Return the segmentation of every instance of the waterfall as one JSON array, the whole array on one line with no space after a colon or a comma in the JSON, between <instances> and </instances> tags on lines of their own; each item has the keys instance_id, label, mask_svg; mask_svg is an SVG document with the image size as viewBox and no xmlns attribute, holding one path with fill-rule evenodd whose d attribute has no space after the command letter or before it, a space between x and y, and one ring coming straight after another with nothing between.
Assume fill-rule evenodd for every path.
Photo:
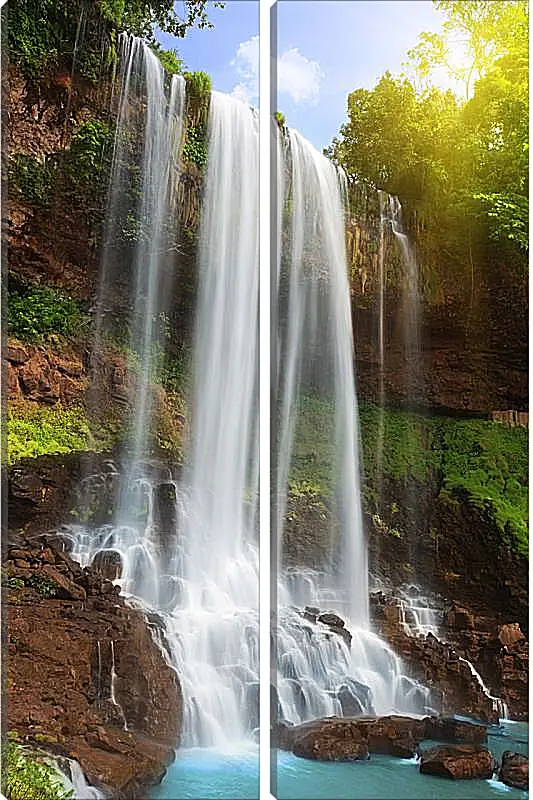
<instances>
[{"instance_id":1,"label":"waterfall","mask_svg":"<svg viewBox=\"0 0 533 800\"><path fill-rule=\"evenodd\" d=\"M420 297L418 268L414 252L403 227L401 203L397 197L389 196L386 218L390 225L395 238L399 245L405 270L403 294L404 315L403 328L406 368L406 394L409 399L420 397L423 390L423 373L421 359L420 336Z\"/></svg>"},{"instance_id":2,"label":"waterfall","mask_svg":"<svg viewBox=\"0 0 533 800\"><path fill-rule=\"evenodd\" d=\"M133 307L130 344L138 363L131 450L126 455L127 467L119 479L115 512L110 523L88 530L87 525L68 525L63 533L70 542L71 555L85 566L95 561L121 564L117 580L132 605L157 614L168 659L179 675L183 696L182 744L186 746L227 746L247 738L258 725L259 670L258 501L258 160L258 115L240 101L214 91L211 96L208 124L208 159L199 236L198 289L194 343L194 387L191 406L190 452L179 481L172 468L150 460L151 392L151 360L162 344L158 328L171 266L166 247L173 234L172 219L176 217L174 188L181 137L182 79L173 80L168 94L158 61L147 47L131 39L123 40L122 87L110 198L111 218L118 219L128 183L128 139L119 126L131 129L141 103L145 128L136 133L141 154L139 230L132 257ZM114 225L111 221L102 277L107 292L112 286ZM109 475L88 477L86 485L118 480L112 464ZM116 706L114 648L111 642L111 700Z\"/></svg>"},{"instance_id":3,"label":"waterfall","mask_svg":"<svg viewBox=\"0 0 533 800\"><path fill-rule=\"evenodd\" d=\"M279 419L279 441L277 464L277 488L279 553L283 557L283 531L292 454L305 395L320 398L332 408L329 442L334 454L328 467L334 511L341 533L341 540L337 548L331 531L331 561L325 567L321 580L323 589L336 592L343 600L345 613L356 622L368 623L367 549L363 530L360 494L357 408L353 367L353 343L344 237L343 178L333 165L296 132L289 130L289 194L287 201L291 206L288 252L284 254L278 294L284 306L280 313Z\"/></svg>"},{"instance_id":4,"label":"waterfall","mask_svg":"<svg viewBox=\"0 0 533 800\"><path fill-rule=\"evenodd\" d=\"M258 120L256 114L235 98L212 92L209 127L209 158L200 239L200 286L196 327L192 454L184 480L186 488L184 528L182 532L183 570L180 600L170 620L169 639L177 654L177 665L184 692L184 741L194 745L222 744L244 738L248 730L258 725L258 630L259 576L257 524L258 466L258 159Z\"/></svg>"},{"instance_id":5,"label":"waterfall","mask_svg":"<svg viewBox=\"0 0 533 800\"><path fill-rule=\"evenodd\" d=\"M345 182L343 174L296 132L290 130L278 165L282 175L277 185L286 189L278 201L283 204L283 226L279 233L282 253L278 282L278 372L273 379L276 387L277 439L275 446L275 523L277 528L279 577L276 648L278 716L295 723L321 715L395 712L422 713L429 708L429 690L405 675L400 658L369 628L367 546L362 523L357 402L353 364L354 358L349 289L345 249ZM299 470L309 468L309 456L301 456L302 432L311 425L327 458L319 474L328 497L330 514L321 533L327 544L322 564L314 568L290 567L291 546L287 531L290 491L313 491L298 483ZM340 632L334 615L320 615L319 609L341 614L352 637L351 641ZM311 465L325 454L311 453Z\"/></svg>"}]
</instances>

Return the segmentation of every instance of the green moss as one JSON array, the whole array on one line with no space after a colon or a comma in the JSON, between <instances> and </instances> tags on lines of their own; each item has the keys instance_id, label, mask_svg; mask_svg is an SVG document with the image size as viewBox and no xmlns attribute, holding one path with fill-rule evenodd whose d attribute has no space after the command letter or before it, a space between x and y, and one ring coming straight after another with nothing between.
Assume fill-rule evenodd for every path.
<instances>
[{"instance_id":1,"label":"green moss","mask_svg":"<svg viewBox=\"0 0 533 800\"><path fill-rule=\"evenodd\" d=\"M439 483L441 501L454 503L466 499L493 518L505 541L522 555L528 554L528 433L526 428L508 428L498 423L476 419L430 418L402 411L386 410L381 413L376 406L366 405L360 410L364 469L367 482L375 486L380 451L384 474L399 480L412 477L422 482L433 476ZM382 436L383 448L378 447Z\"/></svg>"},{"instance_id":2,"label":"green moss","mask_svg":"<svg viewBox=\"0 0 533 800\"><path fill-rule=\"evenodd\" d=\"M108 124L101 120L89 120L78 125L73 134L71 144L67 154L67 167L71 180L77 188L93 187L95 182L99 182L107 167L107 156L112 143L112 135Z\"/></svg>"},{"instance_id":3,"label":"green moss","mask_svg":"<svg viewBox=\"0 0 533 800\"><path fill-rule=\"evenodd\" d=\"M312 486L325 498L329 498L331 493L332 477L335 464L334 427L335 423L334 414L334 406L331 400L316 395L306 394L301 397L296 412L294 432L293 455L290 467L289 481L291 486Z\"/></svg>"},{"instance_id":4,"label":"green moss","mask_svg":"<svg viewBox=\"0 0 533 800\"><path fill-rule=\"evenodd\" d=\"M433 479L440 490L439 501L448 503L471 502L493 520L508 546L524 556L528 554L528 431L524 428L510 428L487 420L428 417L400 410L381 410L374 404L364 404L359 408L362 451L363 493L368 513L375 513L381 472L385 476L408 485L412 481L423 483ZM332 477L335 473L334 423L334 407L332 402L314 395L302 397L296 413L294 452L290 470L290 483L292 487L310 486L326 499L331 496ZM400 535L393 517L399 510L393 502L385 520L381 516L379 521L393 537Z\"/></svg>"},{"instance_id":5,"label":"green moss","mask_svg":"<svg viewBox=\"0 0 533 800\"><path fill-rule=\"evenodd\" d=\"M528 431L524 428L508 428L499 423L480 420L434 420L432 426L432 447L435 454L439 453L443 487L452 492L467 492L473 502L493 516L506 541L522 555L528 556Z\"/></svg>"},{"instance_id":6,"label":"green moss","mask_svg":"<svg viewBox=\"0 0 533 800\"><path fill-rule=\"evenodd\" d=\"M51 407L41 407L28 403L12 404L8 409L8 463L12 464L25 457L36 457L46 454L55 454L92 449L90 430L85 410L77 407L67 409L58 404Z\"/></svg>"},{"instance_id":7,"label":"green moss","mask_svg":"<svg viewBox=\"0 0 533 800\"><path fill-rule=\"evenodd\" d=\"M12 741L9 741L7 747L7 765L4 760L4 768L2 772L2 791L8 800L67 800L72 797L72 791L66 790L63 786L59 776L54 768L42 758Z\"/></svg>"},{"instance_id":8,"label":"green moss","mask_svg":"<svg viewBox=\"0 0 533 800\"><path fill-rule=\"evenodd\" d=\"M362 405L359 411L363 454L364 474L372 484L379 466L379 459L382 459L381 469L387 474L397 479L412 477L422 481L427 478L430 467L427 448L427 428L425 419L409 412L393 410L381 411L376 405ZM381 439L384 444L383 448L378 447Z\"/></svg>"},{"instance_id":9,"label":"green moss","mask_svg":"<svg viewBox=\"0 0 533 800\"><path fill-rule=\"evenodd\" d=\"M42 286L10 279L8 286L8 332L25 342L41 342L52 336L72 337L78 334L86 320L80 303L59 290L49 286Z\"/></svg>"}]
</instances>

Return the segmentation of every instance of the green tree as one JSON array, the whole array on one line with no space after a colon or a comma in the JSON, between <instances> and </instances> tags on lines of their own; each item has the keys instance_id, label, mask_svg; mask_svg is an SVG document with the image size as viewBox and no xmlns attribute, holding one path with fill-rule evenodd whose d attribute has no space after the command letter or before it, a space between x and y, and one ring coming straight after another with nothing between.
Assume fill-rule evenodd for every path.
<instances>
[{"instance_id":1,"label":"green tree","mask_svg":"<svg viewBox=\"0 0 533 800\"><path fill-rule=\"evenodd\" d=\"M516 44L516 39L527 39L527 3L523 0L434 0L434 6L445 15L441 33L427 32L420 34L418 45L408 52L409 60L420 78L429 79L436 68L444 67L452 77L464 84L466 100L470 98L473 83L484 76L498 58L507 54Z\"/></svg>"},{"instance_id":2,"label":"green tree","mask_svg":"<svg viewBox=\"0 0 533 800\"><path fill-rule=\"evenodd\" d=\"M173 0L121 0L100 0L100 6L105 17L119 28L155 44L156 40L154 28L157 27L164 32L171 34L182 39L190 28L197 27L201 29L214 27L209 18L209 8L224 8L224 3L217 0L183 0L180 4Z\"/></svg>"},{"instance_id":3,"label":"green tree","mask_svg":"<svg viewBox=\"0 0 533 800\"><path fill-rule=\"evenodd\" d=\"M407 77L396 78L387 72L372 90L358 89L348 97L348 120L326 153L359 180L400 196L405 207L414 205L427 224L434 227L434 240L461 259L466 251L470 259L473 232L500 242L507 241L523 250L527 249L528 200L528 44L527 5L519 0L436 0L435 6L447 14L442 34L421 34L419 47L409 53L419 75L427 78L423 88L417 88ZM473 94L469 100L461 101L451 93L435 89L430 80L433 69L447 67L453 77L461 77ZM471 60L458 70L449 60L453 43L460 44Z\"/></svg>"}]
</instances>

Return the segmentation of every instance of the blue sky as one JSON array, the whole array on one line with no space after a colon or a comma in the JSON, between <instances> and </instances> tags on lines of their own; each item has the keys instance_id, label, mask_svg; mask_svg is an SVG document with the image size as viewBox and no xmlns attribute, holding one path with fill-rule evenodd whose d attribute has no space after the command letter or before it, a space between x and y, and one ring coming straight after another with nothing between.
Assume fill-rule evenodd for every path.
<instances>
[{"instance_id":1,"label":"blue sky","mask_svg":"<svg viewBox=\"0 0 533 800\"><path fill-rule=\"evenodd\" d=\"M420 32L440 29L442 17L434 8L431 0L279 0L277 6L278 110L283 112L289 125L297 128L320 149L329 144L346 118L347 95L357 87L371 88L386 70L399 75L408 50L415 45ZM177 48L190 70L204 70L211 75L213 88L234 94L257 106L258 46L259 8L257 0L227 0L225 9L211 9L210 15L215 26L213 30L191 30L183 41L162 34L159 38L165 48Z\"/></svg>"},{"instance_id":2,"label":"blue sky","mask_svg":"<svg viewBox=\"0 0 533 800\"><path fill-rule=\"evenodd\" d=\"M302 58L317 65L312 71L307 68L309 88L307 99L302 88L299 98L283 90L283 78L278 76L278 109L285 114L288 124L297 128L320 149L329 144L346 118L347 95L356 88L371 88L386 70L399 75L408 50L415 45L420 32L440 29L441 17L429 0L279 0L277 13L278 21L278 59L283 60L285 54L297 51ZM306 65L301 59L302 84Z\"/></svg>"},{"instance_id":3,"label":"blue sky","mask_svg":"<svg viewBox=\"0 0 533 800\"><path fill-rule=\"evenodd\" d=\"M255 0L227 0L224 9L210 9L209 16L214 25L214 29L191 30L183 40L159 33L157 37L165 49L177 49L190 71L204 71L211 75L213 89L231 93L239 82L238 65L232 63L236 57L239 45L247 42L259 35L259 3Z\"/></svg>"}]
</instances>

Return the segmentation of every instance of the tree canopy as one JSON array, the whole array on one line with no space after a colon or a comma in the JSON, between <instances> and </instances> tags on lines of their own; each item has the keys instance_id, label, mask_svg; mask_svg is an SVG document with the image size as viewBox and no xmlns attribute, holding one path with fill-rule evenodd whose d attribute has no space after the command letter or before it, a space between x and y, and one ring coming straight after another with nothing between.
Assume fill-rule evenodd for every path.
<instances>
[{"instance_id":1,"label":"tree canopy","mask_svg":"<svg viewBox=\"0 0 533 800\"><path fill-rule=\"evenodd\" d=\"M405 76L383 75L373 89L356 89L348 97L348 120L326 152L356 179L400 196L402 200L445 226L462 218L486 227L488 235L495 240L512 242L524 251L528 245L528 28L527 5L523 0L434 0L434 4L445 16L442 34L422 33L417 46L408 55L420 85ZM430 82L433 71L445 67L451 77L465 81L465 101L436 87ZM461 47L462 60L459 65L452 60L453 47Z\"/></svg>"}]
</instances>

